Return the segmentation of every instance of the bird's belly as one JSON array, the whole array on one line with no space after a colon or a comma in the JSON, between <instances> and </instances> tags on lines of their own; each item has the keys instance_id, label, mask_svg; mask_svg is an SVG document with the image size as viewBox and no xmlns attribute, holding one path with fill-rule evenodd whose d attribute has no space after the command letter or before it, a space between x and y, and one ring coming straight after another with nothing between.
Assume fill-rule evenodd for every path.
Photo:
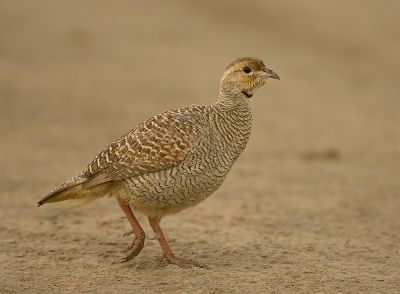
<instances>
[{"instance_id":1,"label":"bird's belly","mask_svg":"<svg viewBox=\"0 0 400 294\"><path fill-rule=\"evenodd\" d=\"M206 164L202 161L194 161L184 164L162 171L148 174L137 177L126 179L123 184L124 190L121 197L134 208L145 213L147 215L161 216L177 212L186 208L197 204L209 196L221 186L232 164L231 162L221 164L217 162L210 164Z\"/></svg>"}]
</instances>

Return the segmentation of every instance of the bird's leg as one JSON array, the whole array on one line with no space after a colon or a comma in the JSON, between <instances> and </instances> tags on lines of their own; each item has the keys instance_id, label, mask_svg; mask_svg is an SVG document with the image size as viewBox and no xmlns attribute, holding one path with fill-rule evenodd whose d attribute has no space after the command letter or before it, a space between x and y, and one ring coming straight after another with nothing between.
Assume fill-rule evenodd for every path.
<instances>
[{"instance_id":1,"label":"bird's leg","mask_svg":"<svg viewBox=\"0 0 400 294\"><path fill-rule=\"evenodd\" d=\"M124 259L125 262L129 260L138 255L143 248L145 239L145 234L142 228L133 213L129 205L119 202L120 206L124 212L127 218L130 223L132 228L132 232L135 236L135 237L132 243L129 247L128 249L129 253Z\"/></svg>"},{"instance_id":2,"label":"bird's leg","mask_svg":"<svg viewBox=\"0 0 400 294\"><path fill-rule=\"evenodd\" d=\"M149 223L153 230L159 242L160 246L167 261L171 263L176 265L181 266L189 264L199 267L207 267L193 260L189 259L185 259L177 258L172 251L163 233L159 224L160 219L155 217L149 217Z\"/></svg>"}]
</instances>

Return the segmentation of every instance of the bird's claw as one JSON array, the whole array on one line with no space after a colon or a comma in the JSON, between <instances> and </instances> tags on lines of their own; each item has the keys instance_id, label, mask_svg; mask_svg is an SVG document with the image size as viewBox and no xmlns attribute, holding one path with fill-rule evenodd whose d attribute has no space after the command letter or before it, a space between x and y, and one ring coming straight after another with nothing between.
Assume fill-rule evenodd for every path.
<instances>
[{"instance_id":1,"label":"bird's claw","mask_svg":"<svg viewBox=\"0 0 400 294\"><path fill-rule=\"evenodd\" d=\"M134 237L131 243L126 249L125 251L129 251L133 249L135 247L137 238L135 237Z\"/></svg>"},{"instance_id":2,"label":"bird's claw","mask_svg":"<svg viewBox=\"0 0 400 294\"><path fill-rule=\"evenodd\" d=\"M145 239L143 235L143 237L139 237L133 233L132 229L131 231L125 232L123 235L123 237L130 236L128 235L133 235L133 239L131 243L126 250L127 252L128 250L128 255L124 258L123 258L122 262L126 262L128 261L139 254L143 248L144 246L144 241Z\"/></svg>"},{"instance_id":3,"label":"bird's claw","mask_svg":"<svg viewBox=\"0 0 400 294\"><path fill-rule=\"evenodd\" d=\"M129 231L124 233L123 236L124 237L128 236L133 234L133 230L131 230Z\"/></svg>"},{"instance_id":4,"label":"bird's claw","mask_svg":"<svg viewBox=\"0 0 400 294\"><path fill-rule=\"evenodd\" d=\"M208 269L208 267L204 264L198 263L198 262L191 259L185 259L179 258L172 254L168 254L164 256L169 263L177 265L181 267L189 265L195 266L200 268L204 268Z\"/></svg>"},{"instance_id":5,"label":"bird's claw","mask_svg":"<svg viewBox=\"0 0 400 294\"><path fill-rule=\"evenodd\" d=\"M129 252L127 256L123 259L123 262L126 262L138 255L140 253L144 246L144 238L139 238L135 237L131 244L128 248L127 251Z\"/></svg>"}]
</instances>

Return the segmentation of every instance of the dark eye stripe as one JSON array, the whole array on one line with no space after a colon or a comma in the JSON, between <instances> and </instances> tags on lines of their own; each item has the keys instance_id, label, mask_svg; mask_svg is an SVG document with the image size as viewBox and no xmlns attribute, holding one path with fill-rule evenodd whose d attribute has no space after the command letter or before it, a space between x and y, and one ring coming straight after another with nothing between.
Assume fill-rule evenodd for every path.
<instances>
[{"instance_id":1,"label":"dark eye stripe","mask_svg":"<svg viewBox=\"0 0 400 294\"><path fill-rule=\"evenodd\" d=\"M250 67L246 66L243 68L243 72L248 73L250 73L252 71Z\"/></svg>"}]
</instances>

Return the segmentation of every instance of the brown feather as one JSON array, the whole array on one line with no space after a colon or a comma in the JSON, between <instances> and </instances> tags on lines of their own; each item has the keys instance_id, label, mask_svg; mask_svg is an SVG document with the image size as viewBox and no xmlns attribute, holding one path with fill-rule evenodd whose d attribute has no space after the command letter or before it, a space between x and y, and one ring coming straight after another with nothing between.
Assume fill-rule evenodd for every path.
<instances>
[{"instance_id":1,"label":"brown feather","mask_svg":"<svg viewBox=\"0 0 400 294\"><path fill-rule=\"evenodd\" d=\"M195 106L190 108L184 108L168 111L150 118L108 147L96 157L92 161L81 175L88 179L82 186L88 188L110 181L118 181L129 177L133 177L166 169L178 165L198 142L207 128L204 127L207 122L203 115L204 106ZM200 123L195 125L191 123L194 119Z\"/></svg>"}]
</instances>

